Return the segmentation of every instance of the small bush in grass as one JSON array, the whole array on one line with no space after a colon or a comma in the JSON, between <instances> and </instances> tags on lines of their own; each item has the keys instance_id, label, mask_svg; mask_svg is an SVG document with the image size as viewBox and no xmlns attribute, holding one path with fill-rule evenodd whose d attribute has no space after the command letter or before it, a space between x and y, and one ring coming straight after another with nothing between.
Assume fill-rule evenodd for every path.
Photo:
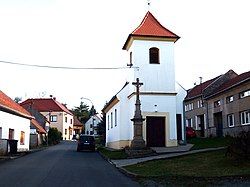
<instances>
[{"instance_id":1,"label":"small bush in grass","mask_svg":"<svg viewBox=\"0 0 250 187\"><path fill-rule=\"evenodd\" d=\"M239 161L250 160L250 131L243 131L239 133L239 135L232 138L232 142L228 147L226 154L226 155L230 157L236 161L241 162Z\"/></svg>"},{"instance_id":2,"label":"small bush in grass","mask_svg":"<svg viewBox=\"0 0 250 187\"><path fill-rule=\"evenodd\" d=\"M62 138L62 133L60 131L59 132L57 128L50 128L48 134L49 139L48 140L49 145L54 145L59 143Z\"/></svg>"}]
</instances>

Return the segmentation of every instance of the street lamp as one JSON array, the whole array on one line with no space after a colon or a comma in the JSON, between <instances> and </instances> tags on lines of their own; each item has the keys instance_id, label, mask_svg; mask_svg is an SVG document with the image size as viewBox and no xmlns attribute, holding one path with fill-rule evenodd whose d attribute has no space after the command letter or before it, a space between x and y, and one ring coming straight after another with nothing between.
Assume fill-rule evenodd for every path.
<instances>
[{"instance_id":1,"label":"street lamp","mask_svg":"<svg viewBox=\"0 0 250 187\"><path fill-rule=\"evenodd\" d=\"M90 107L94 109L94 106L92 100L89 100L91 99L84 97L79 98L82 100L84 99L87 100L91 103L92 106ZM93 110L91 116L92 114L92 129L94 134L94 129L93 131L94 127L94 120L95 120L93 116L95 115L94 111Z\"/></svg>"}]
</instances>

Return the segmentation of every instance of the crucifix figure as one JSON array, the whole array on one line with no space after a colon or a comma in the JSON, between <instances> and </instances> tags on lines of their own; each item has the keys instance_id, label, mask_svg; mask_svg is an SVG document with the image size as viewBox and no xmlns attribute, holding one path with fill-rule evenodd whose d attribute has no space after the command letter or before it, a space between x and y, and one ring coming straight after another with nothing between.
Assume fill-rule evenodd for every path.
<instances>
[{"instance_id":1,"label":"crucifix figure","mask_svg":"<svg viewBox=\"0 0 250 187\"><path fill-rule=\"evenodd\" d=\"M130 120L133 121L134 131L134 135L133 139L131 143L131 148L134 149L142 149L146 147L145 145L145 141L143 140L142 133L142 127L144 119L142 117L141 113L141 109L140 107L141 105L139 97L140 93L139 89L141 85L143 85L144 84L139 82L139 77L138 79L137 77L136 82L131 83L136 86L136 96L135 111L134 118Z\"/></svg>"}]
</instances>

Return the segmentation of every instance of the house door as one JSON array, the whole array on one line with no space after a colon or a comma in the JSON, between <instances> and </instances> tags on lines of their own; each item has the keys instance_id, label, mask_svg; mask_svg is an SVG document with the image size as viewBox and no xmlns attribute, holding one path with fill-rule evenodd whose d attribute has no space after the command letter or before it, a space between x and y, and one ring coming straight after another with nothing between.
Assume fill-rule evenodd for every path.
<instances>
[{"instance_id":1,"label":"house door","mask_svg":"<svg viewBox=\"0 0 250 187\"><path fill-rule=\"evenodd\" d=\"M223 135L223 127L222 116L222 112L217 112L219 113L215 113L214 116L214 124L216 128L216 133L217 137L222 137Z\"/></svg>"},{"instance_id":2,"label":"house door","mask_svg":"<svg viewBox=\"0 0 250 187\"><path fill-rule=\"evenodd\" d=\"M200 120L200 127L201 131L200 132L200 136L203 137L205 136L205 126L204 119L204 115L201 115L199 116Z\"/></svg>"},{"instance_id":3,"label":"house door","mask_svg":"<svg viewBox=\"0 0 250 187\"><path fill-rule=\"evenodd\" d=\"M180 114L176 114L176 118L177 130L177 140L182 140L182 115Z\"/></svg>"},{"instance_id":4,"label":"house door","mask_svg":"<svg viewBox=\"0 0 250 187\"><path fill-rule=\"evenodd\" d=\"M146 117L146 134L147 146L150 147L164 147L165 145L165 117Z\"/></svg>"}]
</instances>

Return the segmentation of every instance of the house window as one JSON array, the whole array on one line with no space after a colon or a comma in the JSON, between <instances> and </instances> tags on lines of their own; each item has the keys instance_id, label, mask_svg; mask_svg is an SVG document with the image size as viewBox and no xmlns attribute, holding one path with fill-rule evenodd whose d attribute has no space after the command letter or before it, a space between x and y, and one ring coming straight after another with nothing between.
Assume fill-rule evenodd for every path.
<instances>
[{"instance_id":1,"label":"house window","mask_svg":"<svg viewBox=\"0 0 250 187\"><path fill-rule=\"evenodd\" d=\"M228 127L234 127L234 114L231 114L227 115L227 121Z\"/></svg>"},{"instance_id":2,"label":"house window","mask_svg":"<svg viewBox=\"0 0 250 187\"><path fill-rule=\"evenodd\" d=\"M233 96L228 96L230 97L226 97L226 103L230 103L233 102L234 98Z\"/></svg>"},{"instance_id":3,"label":"house window","mask_svg":"<svg viewBox=\"0 0 250 187\"><path fill-rule=\"evenodd\" d=\"M23 131L21 131L20 141L20 145L24 145L25 139L25 132Z\"/></svg>"},{"instance_id":4,"label":"house window","mask_svg":"<svg viewBox=\"0 0 250 187\"><path fill-rule=\"evenodd\" d=\"M117 109L115 109L115 126L117 126Z\"/></svg>"},{"instance_id":5,"label":"house window","mask_svg":"<svg viewBox=\"0 0 250 187\"><path fill-rule=\"evenodd\" d=\"M9 129L9 138L10 140L14 139L14 129Z\"/></svg>"},{"instance_id":6,"label":"house window","mask_svg":"<svg viewBox=\"0 0 250 187\"><path fill-rule=\"evenodd\" d=\"M132 60L132 52L130 52L130 62L129 66L132 66L133 63L132 62L133 58Z\"/></svg>"},{"instance_id":7,"label":"house window","mask_svg":"<svg viewBox=\"0 0 250 187\"><path fill-rule=\"evenodd\" d=\"M244 111L240 113L241 124L243 125L247 125L250 124L250 111Z\"/></svg>"},{"instance_id":8,"label":"house window","mask_svg":"<svg viewBox=\"0 0 250 187\"><path fill-rule=\"evenodd\" d=\"M111 111L111 128L113 128L113 113Z\"/></svg>"},{"instance_id":9,"label":"house window","mask_svg":"<svg viewBox=\"0 0 250 187\"><path fill-rule=\"evenodd\" d=\"M240 99L250 96L250 90L246 90L248 91L241 92L239 95Z\"/></svg>"},{"instance_id":10,"label":"house window","mask_svg":"<svg viewBox=\"0 0 250 187\"><path fill-rule=\"evenodd\" d=\"M65 135L67 135L67 129L65 129Z\"/></svg>"},{"instance_id":11,"label":"house window","mask_svg":"<svg viewBox=\"0 0 250 187\"><path fill-rule=\"evenodd\" d=\"M219 107L221 105L221 101L219 100L218 100L214 102L214 107Z\"/></svg>"},{"instance_id":12,"label":"house window","mask_svg":"<svg viewBox=\"0 0 250 187\"><path fill-rule=\"evenodd\" d=\"M50 122L57 122L57 115L51 115L50 118Z\"/></svg>"},{"instance_id":13,"label":"house window","mask_svg":"<svg viewBox=\"0 0 250 187\"><path fill-rule=\"evenodd\" d=\"M189 127L193 127L192 121L191 117L190 119L187 119L186 122L186 126Z\"/></svg>"},{"instance_id":14,"label":"house window","mask_svg":"<svg viewBox=\"0 0 250 187\"><path fill-rule=\"evenodd\" d=\"M150 64L160 64L159 59L159 49L155 47L149 49L149 54Z\"/></svg>"},{"instance_id":15,"label":"house window","mask_svg":"<svg viewBox=\"0 0 250 187\"><path fill-rule=\"evenodd\" d=\"M109 120L110 122L109 118L109 114L108 116L108 123L107 121L108 129L109 131Z\"/></svg>"},{"instance_id":16,"label":"house window","mask_svg":"<svg viewBox=\"0 0 250 187\"><path fill-rule=\"evenodd\" d=\"M0 139L2 139L2 127L0 127Z\"/></svg>"},{"instance_id":17,"label":"house window","mask_svg":"<svg viewBox=\"0 0 250 187\"><path fill-rule=\"evenodd\" d=\"M188 111L193 110L193 103L188 103L190 104L185 105L185 111Z\"/></svg>"},{"instance_id":18,"label":"house window","mask_svg":"<svg viewBox=\"0 0 250 187\"><path fill-rule=\"evenodd\" d=\"M73 122L73 119L70 119L70 124L74 123Z\"/></svg>"},{"instance_id":19,"label":"house window","mask_svg":"<svg viewBox=\"0 0 250 187\"><path fill-rule=\"evenodd\" d=\"M204 107L203 106L203 101L202 100L198 100L197 103L198 108Z\"/></svg>"},{"instance_id":20,"label":"house window","mask_svg":"<svg viewBox=\"0 0 250 187\"><path fill-rule=\"evenodd\" d=\"M65 121L67 124L67 117L65 117Z\"/></svg>"}]
</instances>

